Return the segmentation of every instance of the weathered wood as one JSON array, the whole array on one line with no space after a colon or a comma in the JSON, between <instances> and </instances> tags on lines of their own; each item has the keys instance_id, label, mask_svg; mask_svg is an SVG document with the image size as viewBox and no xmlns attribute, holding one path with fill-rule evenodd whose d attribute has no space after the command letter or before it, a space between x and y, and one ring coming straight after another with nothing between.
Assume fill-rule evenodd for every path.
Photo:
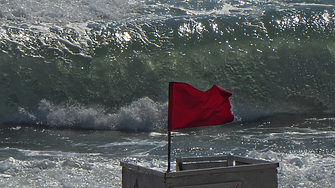
<instances>
[{"instance_id":1,"label":"weathered wood","mask_svg":"<svg viewBox=\"0 0 335 188\"><path fill-rule=\"evenodd\" d=\"M163 177L157 176L150 173L147 173L140 170L135 170L137 169L123 167L122 170L122 187L125 188L164 188L166 187L165 178Z\"/></svg>"},{"instance_id":2,"label":"weathered wood","mask_svg":"<svg viewBox=\"0 0 335 188\"><path fill-rule=\"evenodd\" d=\"M160 177L165 177L165 173L158 171L148 168L132 164L121 162L120 161L120 165L125 168L131 169L137 171L139 171L150 174Z\"/></svg>"},{"instance_id":3,"label":"weathered wood","mask_svg":"<svg viewBox=\"0 0 335 188\"><path fill-rule=\"evenodd\" d=\"M277 168L279 164L265 161L232 156L224 156L220 157L211 157L191 158L177 159L177 164L179 163L180 167L179 171L173 172L163 172L136 165L121 162L122 170L122 187L125 188L179 188L197 187L201 188L210 187L214 187L220 185L230 185L231 182L239 182L238 186L244 188L277 188Z\"/></svg>"},{"instance_id":4,"label":"weathered wood","mask_svg":"<svg viewBox=\"0 0 335 188\"><path fill-rule=\"evenodd\" d=\"M182 174L181 172L177 172L172 174L167 174L167 178L166 181L167 187L187 186L192 185L202 185L238 181L242 182L242 188L277 188L277 176L276 165L274 165L274 168L269 168L265 169L259 168L249 168L248 170L240 169L235 171L236 167L228 167L232 169L216 168L201 170L200 174L197 170L192 170L192 172L188 171L189 173Z\"/></svg>"},{"instance_id":5,"label":"weathered wood","mask_svg":"<svg viewBox=\"0 0 335 188\"><path fill-rule=\"evenodd\" d=\"M176 161L178 163L191 162L208 161L227 161L228 163L229 164L233 164L228 161L237 161L243 163L255 164L260 163L266 163L267 161L262 160L252 159L241 157L240 157L229 155L225 156L209 157L204 157L186 158L177 158Z\"/></svg>"},{"instance_id":6,"label":"weathered wood","mask_svg":"<svg viewBox=\"0 0 335 188\"><path fill-rule=\"evenodd\" d=\"M181 171L188 170L197 169L210 168L223 167L227 167L228 165L228 163L223 161L224 162L217 161L213 161L215 162L207 162L191 163L182 164L184 163L178 163L178 166L177 171Z\"/></svg>"},{"instance_id":7,"label":"weathered wood","mask_svg":"<svg viewBox=\"0 0 335 188\"><path fill-rule=\"evenodd\" d=\"M166 177L170 177L179 176L177 177L186 176L191 176L204 174L221 173L226 173L244 171L252 171L262 169L275 169L280 165L277 163L264 163L262 164L253 164L237 166L219 167L212 168L198 169L187 170L183 171L171 172L166 174Z\"/></svg>"},{"instance_id":8,"label":"weathered wood","mask_svg":"<svg viewBox=\"0 0 335 188\"><path fill-rule=\"evenodd\" d=\"M193 185L189 186L175 187L176 188L241 188L241 182L228 182L226 183L213 184L199 185Z\"/></svg>"}]
</instances>

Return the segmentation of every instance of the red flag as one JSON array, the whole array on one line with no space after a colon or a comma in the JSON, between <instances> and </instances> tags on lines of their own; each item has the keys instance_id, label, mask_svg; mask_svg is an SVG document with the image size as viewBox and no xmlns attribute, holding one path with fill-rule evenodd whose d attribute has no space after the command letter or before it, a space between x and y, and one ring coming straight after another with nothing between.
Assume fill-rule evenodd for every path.
<instances>
[{"instance_id":1,"label":"red flag","mask_svg":"<svg viewBox=\"0 0 335 188\"><path fill-rule=\"evenodd\" d=\"M204 126L214 125L218 125L233 121L234 117L231 112L231 106L230 102L228 98L233 94L215 85L211 88L204 92L197 89L188 84L184 83L174 82L169 82L169 109L168 121L169 131L176 129Z\"/></svg>"}]
</instances>

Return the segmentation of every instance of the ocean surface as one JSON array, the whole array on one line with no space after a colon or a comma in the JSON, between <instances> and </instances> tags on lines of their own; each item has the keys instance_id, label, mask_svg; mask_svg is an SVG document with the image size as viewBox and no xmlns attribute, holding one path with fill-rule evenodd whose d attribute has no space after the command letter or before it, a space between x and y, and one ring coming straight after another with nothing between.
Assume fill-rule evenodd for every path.
<instances>
[{"instance_id":1,"label":"ocean surface","mask_svg":"<svg viewBox=\"0 0 335 188\"><path fill-rule=\"evenodd\" d=\"M43 187L65 188L80 187L121 187L121 172L120 161L128 162L163 171L167 169L167 115L168 81L186 82L201 90L206 90L215 84L233 93L231 100L235 120L231 123L223 125L181 130L172 133L172 162L177 157L214 156L230 154L275 162L279 162L278 183L280 188L335 188L335 1L331 0L0 0L0 187L20 187L24 188Z\"/></svg>"}]
</instances>

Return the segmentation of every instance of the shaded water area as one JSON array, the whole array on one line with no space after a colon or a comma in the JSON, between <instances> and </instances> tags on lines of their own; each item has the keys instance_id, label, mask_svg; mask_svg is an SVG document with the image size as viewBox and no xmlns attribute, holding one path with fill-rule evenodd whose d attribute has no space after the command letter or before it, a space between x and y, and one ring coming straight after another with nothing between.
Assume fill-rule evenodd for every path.
<instances>
[{"instance_id":1,"label":"shaded water area","mask_svg":"<svg viewBox=\"0 0 335 188\"><path fill-rule=\"evenodd\" d=\"M197 0L193 1L157 0L93 0L68 1L64 0L0 0L0 124L1 130L0 185L6 187L121 187L120 161L128 161L165 171L166 167L166 135L168 82L175 81L188 83L203 91L215 84L233 93L231 100L235 122L220 126L181 130L173 133L173 157L210 156L232 154L279 162L278 174L280 187L334 187L334 100L335 80L334 71L335 39L334 35L335 3L330 0L266 0Z\"/></svg>"}]
</instances>

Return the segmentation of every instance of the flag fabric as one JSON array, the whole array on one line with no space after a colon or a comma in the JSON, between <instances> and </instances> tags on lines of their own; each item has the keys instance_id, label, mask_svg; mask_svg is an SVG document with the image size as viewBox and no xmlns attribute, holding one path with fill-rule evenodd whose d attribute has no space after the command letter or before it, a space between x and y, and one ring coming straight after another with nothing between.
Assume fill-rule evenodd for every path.
<instances>
[{"instance_id":1,"label":"flag fabric","mask_svg":"<svg viewBox=\"0 0 335 188\"><path fill-rule=\"evenodd\" d=\"M230 122L234 120L234 117L231 112L231 106L229 98L233 94L220 87L215 85L211 88L205 92L201 91L186 83L176 82L169 82L169 96L168 119L168 127L169 131L179 129L194 127L214 125L218 125Z\"/></svg>"}]
</instances>

